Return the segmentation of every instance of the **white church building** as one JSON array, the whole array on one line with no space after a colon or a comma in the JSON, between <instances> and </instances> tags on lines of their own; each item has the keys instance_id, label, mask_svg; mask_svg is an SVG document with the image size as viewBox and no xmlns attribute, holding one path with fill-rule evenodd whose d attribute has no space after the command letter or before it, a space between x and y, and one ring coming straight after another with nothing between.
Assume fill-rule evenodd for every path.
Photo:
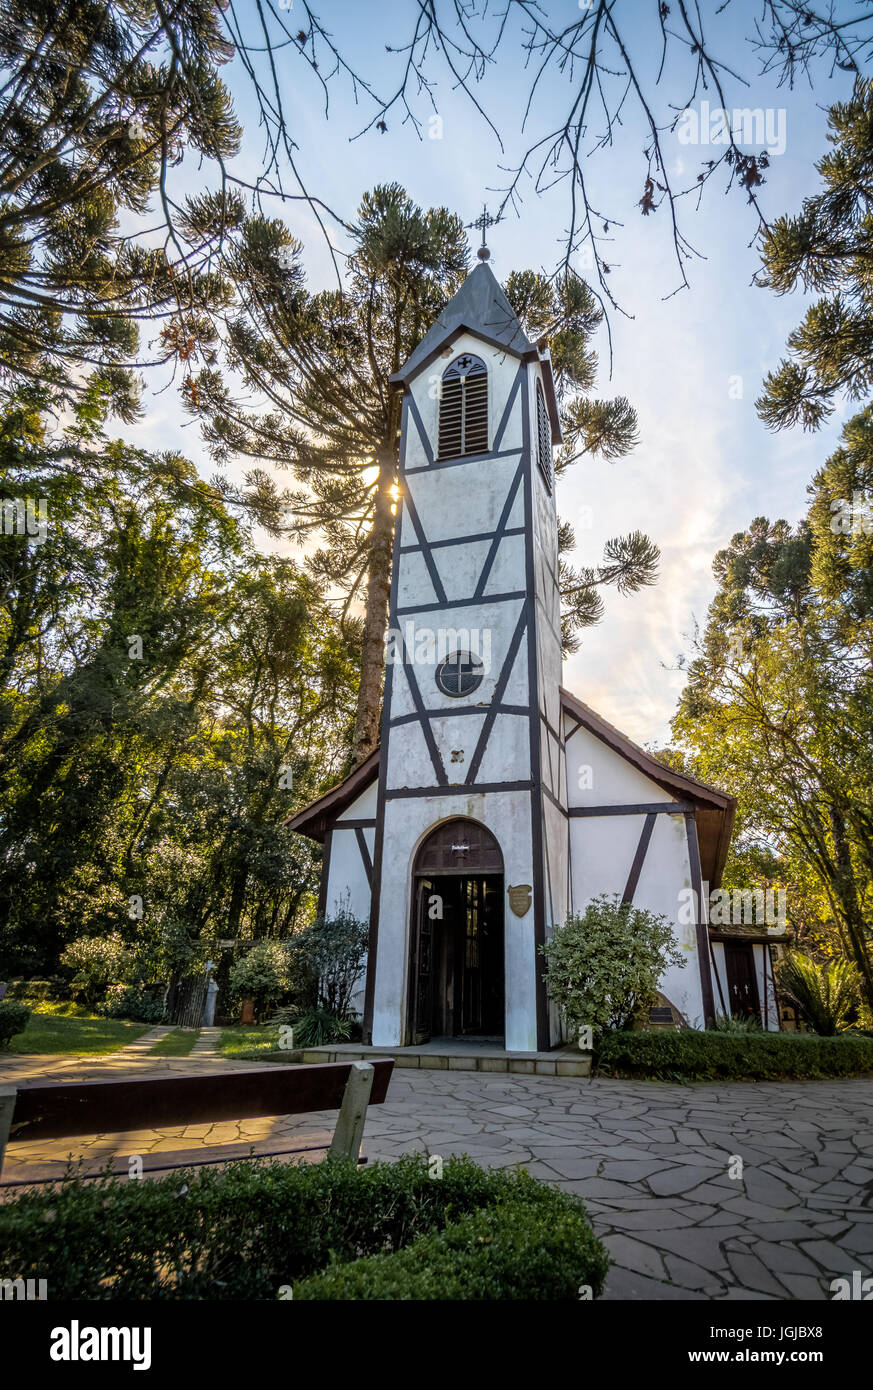
<instances>
[{"instance_id":1,"label":"white church building","mask_svg":"<svg viewBox=\"0 0 873 1390\"><path fill-rule=\"evenodd\" d=\"M720 1013L757 1012L766 1027L778 1028L769 933L709 927L708 892L719 887L732 829L735 801L723 792L664 766L563 688L553 447L562 441L549 352L529 342L489 266L482 259L394 379L404 396L381 746L328 793L289 820L289 827L325 844L320 910L329 916L343 904L371 924L368 963L360 997L364 1042L395 1049L439 1037L469 1035L498 1040L509 1051L540 1052L563 1042L560 1018L546 996L540 946L567 917L604 892L666 916L687 959L685 969L670 969L660 983L659 1017L702 1028Z\"/></svg>"}]
</instances>

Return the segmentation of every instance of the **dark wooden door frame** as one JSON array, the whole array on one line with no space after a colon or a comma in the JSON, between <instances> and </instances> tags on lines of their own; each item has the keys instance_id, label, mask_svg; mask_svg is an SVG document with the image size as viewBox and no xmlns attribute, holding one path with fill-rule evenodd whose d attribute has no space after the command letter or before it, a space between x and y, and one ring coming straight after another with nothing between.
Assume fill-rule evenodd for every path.
<instances>
[{"instance_id":1,"label":"dark wooden door frame","mask_svg":"<svg viewBox=\"0 0 873 1390\"><path fill-rule=\"evenodd\" d=\"M414 856L411 884L407 986L407 1006L405 1010L404 1046L415 1045L418 1034L418 965L421 931L420 913L423 909L421 882L432 883L440 877L464 878L504 874L503 855L495 835L485 824L470 817L450 817L433 827L420 842ZM503 968L504 972L504 1030L505 1026L505 938L504 934ZM502 926L505 935L505 908Z\"/></svg>"},{"instance_id":2,"label":"dark wooden door frame","mask_svg":"<svg viewBox=\"0 0 873 1390\"><path fill-rule=\"evenodd\" d=\"M415 1046L429 1040L431 1033L428 1029L422 1030L419 1026L419 963L424 912L431 893L437 892L440 879L448 879L455 883L465 882L470 879L488 879L499 880L499 888L495 889L500 907L500 929L503 938L500 955L500 969L503 977L502 982L503 1011L502 1032L505 1038L506 990L506 915L503 890L504 874L460 871L446 869L414 875L411 903L406 1021L404 1046ZM433 926L428 926L430 961L430 988L433 989L434 974L437 969L435 960ZM453 1012L460 1018L460 993ZM454 1036L463 1036L463 1031L456 1028ZM459 977L455 978L455 988L459 983Z\"/></svg>"},{"instance_id":3,"label":"dark wooden door frame","mask_svg":"<svg viewBox=\"0 0 873 1390\"><path fill-rule=\"evenodd\" d=\"M752 943L723 941L728 999L728 1005L732 1014L738 1011L747 1015L754 1014L760 1019L761 1014L754 949ZM744 963L742 970L738 971L735 967L741 959ZM748 984L749 994L747 999L743 997L743 992Z\"/></svg>"},{"instance_id":4,"label":"dark wooden door frame","mask_svg":"<svg viewBox=\"0 0 873 1390\"><path fill-rule=\"evenodd\" d=\"M431 875L417 875L413 880L411 935L411 949L409 955L409 974L407 1022L406 1028L409 1043L413 1045L429 1041L431 1035L432 1007L429 1011L427 1021L420 1017L420 992L421 974L420 965L424 936L427 932L430 963L428 975L432 991L432 961L433 929L427 914L429 891L434 886Z\"/></svg>"}]
</instances>

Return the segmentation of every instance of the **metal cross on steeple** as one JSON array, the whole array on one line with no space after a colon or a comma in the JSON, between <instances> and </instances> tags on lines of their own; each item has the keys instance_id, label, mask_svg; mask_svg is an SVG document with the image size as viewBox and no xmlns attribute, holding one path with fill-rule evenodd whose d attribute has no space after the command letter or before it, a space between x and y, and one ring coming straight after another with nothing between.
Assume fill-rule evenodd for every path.
<instances>
[{"instance_id":1,"label":"metal cross on steeple","mask_svg":"<svg viewBox=\"0 0 873 1390\"><path fill-rule=\"evenodd\" d=\"M485 261L490 258L490 252L487 247L486 242L486 232L489 227L497 223L500 219L499 215L495 218L488 213L487 205L483 205L483 213L468 226L472 228L477 228L481 229L482 235L481 245L476 253L479 259Z\"/></svg>"}]
</instances>

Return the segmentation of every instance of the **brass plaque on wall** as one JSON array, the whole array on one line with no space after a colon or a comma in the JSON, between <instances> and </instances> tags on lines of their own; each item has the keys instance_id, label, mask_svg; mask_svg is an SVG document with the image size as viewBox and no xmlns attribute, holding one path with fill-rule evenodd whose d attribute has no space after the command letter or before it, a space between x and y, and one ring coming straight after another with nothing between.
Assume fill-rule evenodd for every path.
<instances>
[{"instance_id":1,"label":"brass plaque on wall","mask_svg":"<svg viewBox=\"0 0 873 1390\"><path fill-rule=\"evenodd\" d=\"M519 917L525 916L531 907L531 885L521 884L514 886L510 885L508 889L509 905L514 914Z\"/></svg>"}]
</instances>

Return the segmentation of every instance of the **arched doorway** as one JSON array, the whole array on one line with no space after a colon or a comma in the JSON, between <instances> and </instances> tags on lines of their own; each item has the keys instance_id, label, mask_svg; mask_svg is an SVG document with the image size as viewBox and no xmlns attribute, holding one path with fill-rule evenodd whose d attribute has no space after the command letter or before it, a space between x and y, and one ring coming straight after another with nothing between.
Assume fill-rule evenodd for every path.
<instances>
[{"instance_id":1,"label":"arched doorway","mask_svg":"<svg viewBox=\"0 0 873 1390\"><path fill-rule=\"evenodd\" d=\"M503 865L500 847L491 832L478 822L458 817L439 826L420 844L413 868L408 1034L411 1044L425 1042L433 1036L476 1036L503 1041L505 1001L504 974Z\"/></svg>"}]
</instances>

